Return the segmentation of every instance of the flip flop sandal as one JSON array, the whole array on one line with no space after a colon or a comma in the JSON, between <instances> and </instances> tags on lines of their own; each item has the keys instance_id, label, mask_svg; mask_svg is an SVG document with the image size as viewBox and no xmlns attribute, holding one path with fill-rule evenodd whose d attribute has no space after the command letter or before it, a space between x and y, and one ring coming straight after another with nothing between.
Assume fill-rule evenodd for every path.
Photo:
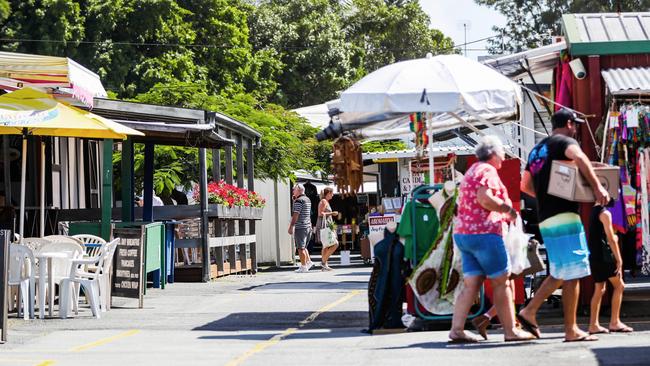
<instances>
[{"instance_id":1,"label":"flip flop sandal","mask_svg":"<svg viewBox=\"0 0 650 366\"><path fill-rule=\"evenodd\" d=\"M539 328L527 320L522 316L518 314L517 313L516 317L523 329L527 331L537 338L541 338L541 335L539 331Z\"/></svg>"},{"instance_id":2,"label":"flip flop sandal","mask_svg":"<svg viewBox=\"0 0 650 366\"><path fill-rule=\"evenodd\" d=\"M565 343L578 342L584 342L597 341L600 339L594 335L587 335L585 336L574 339L571 340L567 339L564 340Z\"/></svg>"},{"instance_id":3,"label":"flip flop sandal","mask_svg":"<svg viewBox=\"0 0 650 366\"><path fill-rule=\"evenodd\" d=\"M594 332L589 332L590 335L605 334L609 334L610 332L610 330L604 329L602 330L601 330Z\"/></svg>"},{"instance_id":4,"label":"flip flop sandal","mask_svg":"<svg viewBox=\"0 0 650 366\"><path fill-rule=\"evenodd\" d=\"M465 336L457 338L451 338L450 336L448 343L451 344L461 344L478 343L480 339L474 337L465 335Z\"/></svg>"},{"instance_id":5,"label":"flip flop sandal","mask_svg":"<svg viewBox=\"0 0 650 366\"><path fill-rule=\"evenodd\" d=\"M625 327L624 327L616 329L609 329L609 332L614 333L629 333L633 332L633 328L627 326Z\"/></svg>"}]
</instances>

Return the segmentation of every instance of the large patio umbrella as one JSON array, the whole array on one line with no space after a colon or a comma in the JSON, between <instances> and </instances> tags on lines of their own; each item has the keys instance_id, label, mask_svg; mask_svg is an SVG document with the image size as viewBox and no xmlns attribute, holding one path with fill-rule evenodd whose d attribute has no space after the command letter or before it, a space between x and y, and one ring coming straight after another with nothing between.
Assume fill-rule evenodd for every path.
<instances>
[{"instance_id":1,"label":"large patio umbrella","mask_svg":"<svg viewBox=\"0 0 650 366\"><path fill-rule=\"evenodd\" d=\"M89 112L65 104L57 101L50 95L31 88L25 88L0 96L0 135L23 135L20 210L20 219L19 232L22 239L24 233L26 174L27 137L29 135L48 136L108 139L124 139L130 135L144 136L140 132ZM45 181L44 177L45 163L45 145L41 144L41 211L40 234L44 235L45 227L44 222L45 202Z\"/></svg>"},{"instance_id":2,"label":"large patio umbrella","mask_svg":"<svg viewBox=\"0 0 650 366\"><path fill-rule=\"evenodd\" d=\"M94 97L106 97L107 94L98 75L72 60L66 57L62 57L6 52L0 52L0 88L7 90L16 90L27 87L51 88L56 90L58 96L69 97L81 101L86 105L92 107Z\"/></svg>"},{"instance_id":3,"label":"large patio umbrella","mask_svg":"<svg viewBox=\"0 0 650 366\"><path fill-rule=\"evenodd\" d=\"M521 89L517 84L491 68L468 58L458 55L443 55L433 56L429 54L426 58L404 61L385 66L369 74L340 94L340 112L347 113L384 114L392 119L399 118L399 114L406 114L418 112L429 112L427 131L431 141L434 130L441 128L455 128L453 119L470 127L472 125L460 116L465 115L473 118L479 123L490 124L489 120L496 116L501 117L516 114L521 100ZM429 152L430 174L433 175L433 145L429 143ZM389 128L395 128L394 124L388 123ZM403 120L407 124L408 119Z\"/></svg>"}]
</instances>

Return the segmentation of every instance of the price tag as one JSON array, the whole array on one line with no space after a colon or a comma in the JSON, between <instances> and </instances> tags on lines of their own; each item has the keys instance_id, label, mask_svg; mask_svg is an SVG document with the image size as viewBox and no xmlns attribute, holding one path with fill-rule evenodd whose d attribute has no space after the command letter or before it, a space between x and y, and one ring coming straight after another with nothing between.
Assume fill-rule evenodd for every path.
<instances>
[{"instance_id":1,"label":"price tag","mask_svg":"<svg viewBox=\"0 0 650 366\"><path fill-rule=\"evenodd\" d=\"M429 220L428 216L426 213L423 217L423 221L426 222L430 221Z\"/></svg>"},{"instance_id":2,"label":"price tag","mask_svg":"<svg viewBox=\"0 0 650 366\"><path fill-rule=\"evenodd\" d=\"M621 113L619 112L612 112L610 113L609 122L609 128L611 129L620 127L619 126L619 118Z\"/></svg>"},{"instance_id":3,"label":"price tag","mask_svg":"<svg viewBox=\"0 0 650 366\"><path fill-rule=\"evenodd\" d=\"M638 113L638 111L636 108L629 110L626 111L626 117L627 127L630 128L635 128L639 126Z\"/></svg>"}]
</instances>

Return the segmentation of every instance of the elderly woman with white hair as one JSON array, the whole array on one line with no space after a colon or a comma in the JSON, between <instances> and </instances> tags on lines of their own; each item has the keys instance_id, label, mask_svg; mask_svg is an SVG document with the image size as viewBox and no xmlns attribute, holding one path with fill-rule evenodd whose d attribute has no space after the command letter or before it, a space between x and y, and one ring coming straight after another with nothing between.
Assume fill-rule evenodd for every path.
<instances>
[{"instance_id":1,"label":"elderly woman with white hair","mask_svg":"<svg viewBox=\"0 0 650 366\"><path fill-rule=\"evenodd\" d=\"M513 303L513 295L508 284L510 272L510 264L503 237L507 222L516 218L517 213L497 172L505 158L505 150L500 140L494 136L485 136L476 147L476 155L479 160L468 169L459 187L458 210L454 223L454 241L461 254L464 279L464 288L455 303L452 326L449 336L451 343L469 343L478 342L479 338L474 335L465 332L464 327L467 315L486 277L490 280L493 290L493 297L499 318L503 325L505 341L519 341L535 339L533 335L515 327Z\"/></svg>"}]
</instances>

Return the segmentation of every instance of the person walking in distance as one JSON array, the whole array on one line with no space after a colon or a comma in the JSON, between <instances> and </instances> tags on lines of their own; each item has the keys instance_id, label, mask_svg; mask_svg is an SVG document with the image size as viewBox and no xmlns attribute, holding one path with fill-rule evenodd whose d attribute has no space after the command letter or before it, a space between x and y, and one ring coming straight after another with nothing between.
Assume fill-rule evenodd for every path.
<instances>
[{"instance_id":1,"label":"person walking in distance","mask_svg":"<svg viewBox=\"0 0 650 366\"><path fill-rule=\"evenodd\" d=\"M311 201L305 194L305 187L301 184L296 184L293 189L293 207L291 220L288 233L293 236L300 259L301 264L295 272L302 273L308 272L313 265L307 249L307 244L310 238L312 230L312 226L310 217L311 213Z\"/></svg>"},{"instance_id":2,"label":"person walking in distance","mask_svg":"<svg viewBox=\"0 0 650 366\"><path fill-rule=\"evenodd\" d=\"M552 135L539 142L531 151L521 182L521 190L537 199L539 226L548 255L550 276L546 278L528 305L520 311L517 317L523 328L540 338L536 315L538 309L555 290L562 286L562 298L564 314L565 342L598 340L597 336L586 333L578 327L576 317L579 294L579 279L590 275L589 255L583 226L578 212L579 208L578 203L547 194L551 170L551 165L554 160L569 160L573 161L592 188L597 204L606 205L610 198L608 193L598 181L591 163L574 138L578 123L585 122L573 112L562 108L552 116Z\"/></svg>"},{"instance_id":3,"label":"person walking in distance","mask_svg":"<svg viewBox=\"0 0 650 366\"><path fill-rule=\"evenodd\" d=\"M591 302L591 307L589 329L589 334L597 334L613 332L633 332L632 328L620 321L620 312L624 288L622 263L622 259L617 237L612 226L612 215L606 208L597 204L592 209L590 220L588 245L590 253L589 257L592 276L595 283L595 287ZM600 327L599 317L601 302L608 280L614 288L611 300L611 314L608 328Z\"/></svg>"},{"instance_id":4,"label":"person walking in distance","mask_svg":"<svg viewBox=\"0 0 650 366\"><path fill-rule=\"evenodd\" d=\"M338 242L327 247L320 236L320 229L324 228L332 223L333 221L332 217L338 215L338 212L332 210L329 201L334 197L334 193L332 188L327 187L322 190L321 199L318 209L318 217L316 227L317 228L316 233L317 242L323 245L321 254L322 254L321 266L323 271L331 271L332 269L328 264L328 259L336 250L338 246Z\"/></svg>"}]
</instances>

